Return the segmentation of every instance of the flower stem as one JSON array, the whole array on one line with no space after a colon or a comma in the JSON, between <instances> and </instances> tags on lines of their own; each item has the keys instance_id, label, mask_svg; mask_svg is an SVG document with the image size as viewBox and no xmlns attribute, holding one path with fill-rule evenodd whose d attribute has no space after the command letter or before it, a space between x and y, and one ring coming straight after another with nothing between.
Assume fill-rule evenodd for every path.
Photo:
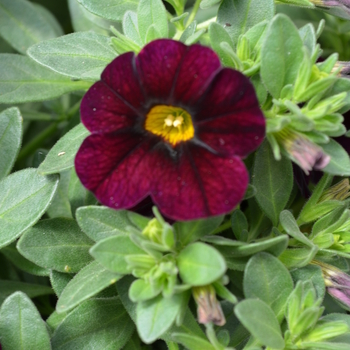
<instances>
[{"instance_id":1,"label":"flower stem","mask_svg":"<svg viewBox=\"0 0 350 350\"><path fill-rule=\"evenodd\" d=\"M191 12L186 23L186 28L192 23L198 11L201 0L196 0Z\"/></svg>"},{"instance_id":2,"label":"flower stem","mask_svg":"<svg viewBox=\"0 0 350 350\"><path fill-rule=\"evenodd\" d=\"M45 140L56 132L58 124L60 123L56 122L46 128L41 132L26 145L23 147L18 156L17 161L18 161L26 157L36 150L42 143Z\"/></svg>"},{"instance_id":3,"label":"flower stem","mask_svg":"<svg viewBox=\"0 0 350 350\"><path fill-rule=\"evenodd\" d=\"M179 350L179 348L178 344L174 342L169 341L167 342L166 343L166 344L168 348L168 350Z\"/></svg>"},{"instance_id":4,"label":"flower stem","mask_svg":"<svg viewBox=\"0 0 350 350\"><path fill-rule=\"evenodd\" d=\"M216 21L217 17L212 17L214 18L211 18L203 22L198 24L196 28L198 30L203 29L207 29L211 23Z\"/></svg>"},{"instance_id":5,"label":"flower stem","mask_svg":"<svg viewBox=\"0 0 350 350\"><path fill-rule=\"evenodd\" d=\"M231 224L230 220L228 221L227 221L220 225L212 234L216 234L224 231L230 228L231 228Z\"/></svg>"},{"instance_id":6,"label":"flower stem","mask_svg":"<svg viewBox=\"0 0 350 350\"><path fill-rule=\"evenodd\" d=\"M204 326L206 326L206 334L210 342L214 347L217 350L223 350L224 348L224 347L218 340L212 323L208 323Z\"/></svg>"}]
</instances>

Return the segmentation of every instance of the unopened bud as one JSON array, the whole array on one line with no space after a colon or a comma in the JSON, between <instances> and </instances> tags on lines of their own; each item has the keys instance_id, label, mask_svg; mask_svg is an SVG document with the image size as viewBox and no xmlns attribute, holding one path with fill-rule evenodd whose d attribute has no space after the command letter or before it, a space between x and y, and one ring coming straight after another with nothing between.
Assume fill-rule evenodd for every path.
<instances>
[{"instance_id":1,"label":"unopened bud","mask_svg":"<svg viewBox=\"0 0 350 350\"><path fill-rule=\"evenodd\" d=\"M339 75L343 77L348 77L350 73L350 62L344 61L337 61L334 66L331 72L332 73L333 73L337 72L338 74Z\"/></svg>"},{"instance_id":2,"label":"unopened bud","mask_svg":"<svg viewBox=\"0 0 350 350\"><path fill-rule=\"evenodd\" d=\"M320 198L319 202L330 200L340 200L340 201L344 200L350 196L350 191L349 193L350 188L349 179L347 178L328 188L327 190L323 192L322 196Z\"/></svg>"},{"instance_id":3,"label":"unopened bud","mask_svg":"<svg viewBox=\"0 0 350 350\"><path fill-rule=\"evenodd\" d=\"M343 9L348 12L349 10L350 12L350 0L310 0L310 2L317 6L321 7L330 8L339 8Z\"/></svg>"},{"instance_id":4,"label":"unopened bud","mask_svg":"<svg viewBox=\"0 0 350 350\"><path fill-rule=\"evenodd\" d=\"M350 276L339 269L333 266L317 261L313 260L312 263L320 266L322 271L327 291L330 295L347 309L350 309Z\"/></svg>"},{"instance_id":5,"label":"unopened bud","mask_svg":"<svg viewBox=\"0 0 350 350\"><path fill-rule=\"evenodd\" d=\"M211 322L217 325L221 326L225 324L226 322L224 314L223 314L221 306L216 297L216 293L214 288L211 284L206 286L196 287L192 288L193 295L196 302L198 306L197 310L198 322L202 324L206 324Z\"/></svg>"},{"instance_id":6,"label":"unopened bud","mask_svg":"<svg viewBox=\"0 0 350 350\"><path fill-rule=\"evenodd\" d=\"M312 142L304 136L298 133L294 132L290 130L285 129L279 132L277 137L280 143L282 144L292 160L294 160L304 171L308 175L311 170L321 170L328 165L330 160L330 156L325 153L322 148Z\"/></svg>"},{"instance_id":7,"label":"unopened bud","mask_svg":"<svg viewBox=\"0 0 350 350\"><path fill-rule=\"evenodd\" d=\"M147 225L142 232L142 234L149 238L152 241L160 244L162 240L161 238L163 229L162 224L155 218L153 218L153 219L149 221Z\"/></svg>"}]
</instances>

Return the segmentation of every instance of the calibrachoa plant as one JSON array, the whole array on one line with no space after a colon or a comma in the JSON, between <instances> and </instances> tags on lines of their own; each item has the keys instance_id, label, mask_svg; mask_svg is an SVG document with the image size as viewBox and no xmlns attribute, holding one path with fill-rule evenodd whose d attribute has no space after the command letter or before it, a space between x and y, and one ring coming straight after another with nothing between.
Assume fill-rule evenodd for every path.
<instances>
[{"instance_id":1,"label":"calibrachoa plant","mask_svg":"<svg viewBox=\"0 0 350 350\"><path fill-rule=\"evenodd\" d=\"M349 120L350 116L350 1L313 0L70 0L63 2L0 0L0 264L0 348L5 350L94 349L245 350L350 349L350 198Z\"/></svg>"}]
</instances>

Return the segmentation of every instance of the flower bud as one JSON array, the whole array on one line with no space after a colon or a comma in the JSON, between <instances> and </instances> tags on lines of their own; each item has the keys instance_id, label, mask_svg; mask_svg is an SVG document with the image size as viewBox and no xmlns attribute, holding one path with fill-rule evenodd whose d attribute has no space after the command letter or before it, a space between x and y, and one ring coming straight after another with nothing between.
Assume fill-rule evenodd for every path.
<instances>
[{"instance_id":1,"label":"flower bud","mask_svg":"<svg viewBox=\"0 0 350 350\"><path fill-rule=\"evenodd\" d=\"M206 286L196 287L192 288L193 295L196 302L198 306L197 310L198 322L202 324L206 324L212 322L217 325L221 326L226 323L225 317L222 311L220 303L216 300L216 293L214 288L211 284Z\"/></svg>"},{"instance_id":2,"label":"flower bud","mask_svg":"<svg viewBox=\"0 0 350 350\"><path fill-rule=\"evenodd\" d=\"M339 269L333 266L314 260L312 263L317 265L321 267L327 291L332 297L342 305L345 309L350 310L350 276Z\"/></svg>"},{"instance_id":3,"label":"flower bud","mask_svg":"<svg viewBox=\"0 0 350 350\"><path fill-rule=\"evenodd\" d=\"M342 77L348 77L350 73L350 62L344 61L337 61L334 66L331 72L331 73L335 73L336 72Z\"/></svg>"},{"instance_id":4,"label":"flower bud","mask_svg":"<svg viewBox=\"0 0 350 350\"><path fill-rule=\"evenodd\" d=\"M330 160L331 159L329 155L325 154L322 148L312 142L304 136L291 130L285 129L278 133L277 137L279 141L283 146L285 150L289 155L291 159L297 163L304 171L308 175L311 170L321 170L326 167Z\"/></svg>"},{"instance_id":5,"label":"flower bud","mask_svg":"<svg viewBox=\"0 0 350 350\"><path fill-rule=\"evenodd\" d=\"M161 244L161 239L163 228L160 222L155 218L153 218L153 219L149 221L147 225L142 232L142 234L149 238L153 242Z\"/></svg>"},{"instance_id":6,"label":"flower bud","mask_svg":"<svg viewBox=\"0 0 350 350\"><path fill-rule=\"evenodd\" d=\"M325 191L323 193L321 197L320 198L319 202L322 202L328 200L338 200L342 201L349 197L350 195L350 191L349 193L350 188L349 179L347 178L330 187Z\"/></svg>"},{"instance_id":7,"label":"flower bud","mask_svg":"<svg viewBox=\"0 0 350 350\"><path fill-rule=\"evenodd\" d=\"M350 0L310 0L313 4L320 7L333 8L341 8L345 10L346 11L350 11Z\"/></svg>"}]
</instances>

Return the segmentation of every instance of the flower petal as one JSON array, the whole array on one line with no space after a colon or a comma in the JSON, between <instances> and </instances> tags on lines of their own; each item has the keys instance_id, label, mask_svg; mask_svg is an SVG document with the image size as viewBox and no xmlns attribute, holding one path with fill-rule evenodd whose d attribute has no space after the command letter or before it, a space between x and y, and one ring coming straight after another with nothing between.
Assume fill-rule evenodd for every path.
<instances>
[{"instance_id":1,"label":"flower petal","mask_svg":"<svg viewBox=\"0 0 350 350\"><path fill-rule=\"evenodd\" d=\"M216 53L212 50L206 47L196 44L188 47L188 50L184 56L176 79L173 95L174 102L183 105L195 103L201 97L203 93L208 87L212 79L221 67L220 61Z\"/></svg>"},{"instance_id":2,"label":"flower petal","mask_svg":"<svg viewBox=\"0 0 350 350\"><path fill-rule=\"evenodd\" d=\"M122 132L124 133L98 134L94 134L85 139L77 154L75 161L76 171L81 181L85 187L92 191L100 202L105 205L114 208L130 208L146 197L149 192L153 175L148 166L147 162L142 161L152 145L152 140L130 132Z\"/></svg>"},{"instance_id":3,"label":"flower petal","mask_svg":"<svg viewBox=\"0 0 350 350\"><path fill-rule=\"evenodd\" d=\"M152 175L155 180L152 188L151 197L162 213L168 217L175 220L189 220L218 215L229 212L242 200L249 181L247 171L242 161L237 157L223 158L213 154L204 149L194 145L187 144L183 146L183 152L177 161L169 157L164 156L160 153L154 153L153 158Z\"/></svg>"},{"instance_id":4,"label":"flower petal","mask_svg":"<svg viewBox=\"0 0 350 350\"><path fill-rule=\"evenodd\" d=\"M205 93L203 95L196 106L197 110L193 116L196 125L197 125L213 118L218 118L224 115L240 113L242 111L252 111L252 115L255 115L259 109L259 105L253 85L250 82L243 74L235 70L228 68L223 68L215 77ZM258 114L258 118L264 118L261 110Z\"/></svg>"},{"instance_id":5,"label":"flower petal","mask_svg":"<svg viewBox=\"0 0 350 350\"><path fill-rule=\"evenodd\" d=\"M197 134L200 140L206 144L217 152L222 155L235 155L245 157L259 146L263 140L265 135L265 121L259 109L257 107L256 109L242 112L221 117L202 124L197 127Z\"/></svg>"},{"instance_id":6,"label":"flower petal","mask_svg":"<svg viewBox=\"0 0 350 350\"><path fill-rule=\"evenodd\" d=\"M229 155L236 155L244 157L258 147L261 143L265 135L265 119L259 107L254 88L246 77L237 71L229 69L222 69L216 76L200 104L198 112L194 116L194 123L197 135L201 141L205 143L220 154Z\"/></svg>"},{"instance_id":7,"label":"flower petal","mask_svg":"<svg viewBox=\"0 0 350 350\"><path fill-rule=\"evenodd\" d=\"M145 46L140 52L136 58L136 67L140 78L141 84L148 98L148 107L150 107L152 103L162 102L163 104L170 103L168 98L172 90L175 77L184 55L188 48L182 43L177 41L165 39L159 39L161 40L156 40Z\"/></svg>"},{"instance_id":8,"label":"flower petal","mask_svg":"<svg viewBox=\"0 0 350 350\"><path fill-rule=\"evenodd\" d=\"M115 95L111 89L103 82L99 81L92 86L85 95L82 101L80 110L81 112L81 118L82 122L89 131L94 132L111 132L134 125L137 115L134 110L131 108Z\"/></svg>"},{"instance_id":9,"label":"flower petal","mask_svg":"<svg viewBox=\"0 0 350 350\"><path fill-rule=\"evenodd\" d=\"M131 108L140 113L140 110L144 104L145 98L139 82L140 81L135 68L135 56L133 52L129 52L119 56L115 59L106 67L101 76L101 81L105 83L113 92L115 95Z\"/></svg>"}]
</instances>

